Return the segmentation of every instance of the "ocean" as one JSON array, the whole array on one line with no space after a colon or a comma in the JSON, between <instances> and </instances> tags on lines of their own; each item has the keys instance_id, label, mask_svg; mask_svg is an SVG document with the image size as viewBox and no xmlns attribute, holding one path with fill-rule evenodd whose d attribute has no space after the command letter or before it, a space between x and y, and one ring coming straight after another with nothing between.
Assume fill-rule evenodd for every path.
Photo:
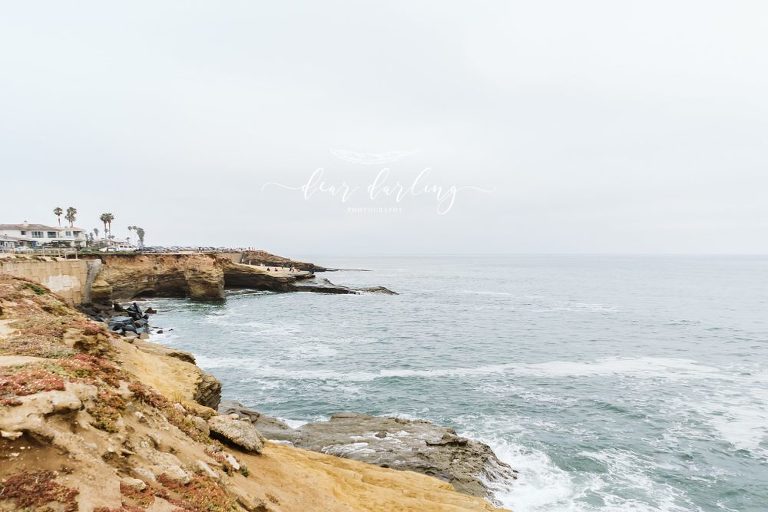
<instances>
[{"instance_id":1,"label":"ocean","mask_svg":"<svg viewBox=\"0 0 768 512\"><path fill-rule=\"evenodd\" d=\"M500 458L519 470L519 480L495 487L496 499L516 512L703 511L765 512L768 508L768 257L608 256L449 256L444 257L312 258L316 263L332 267L365 268L371 272L341 271L321 275L339 284L362 286L385 285L401 295L339 295L232 292L222 304L166 298L148 301L160 310L152 321L166 330L154 340L194 353L200 366L222 380L224 397L296 424L326 418L336 411L350 411L428 419L488 443Z\"/></svg>"}]
</instances>

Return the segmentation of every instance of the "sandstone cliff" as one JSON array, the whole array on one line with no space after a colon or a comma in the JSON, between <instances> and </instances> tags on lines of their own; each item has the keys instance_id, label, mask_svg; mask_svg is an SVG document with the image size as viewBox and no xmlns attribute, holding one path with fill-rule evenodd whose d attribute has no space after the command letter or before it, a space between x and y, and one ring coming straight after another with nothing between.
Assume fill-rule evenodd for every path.
<instances>
[{"instance_id":1,"label":"sandstone cliff","mask_svg":"<svg viewBox=\"0 0 768 512\"><path fill-rule=\"evenodd\" d=\"M224 274L222 261L209 254L138 254L132 255L108 254L97 256L102 262L101 268L92 285L91 298L95 302L130 299L144 295L172 297L189 297L199 299L218 299L224 296Z\"/></svg>"},{"instance_id":2,"label":"sandstone cliff","mask_svg":"<svg viewBox=\"0 0 768 512\"><path fill-rule=\"evenodd\" d=\"M214 405L216 393L189 355L140 342L128 343L67 306L59 297L35 283L0 275L0 510L38 510L122 512L178 510L200 512L235 511L287 512L324 511L496 511L485 500L455 492L449 484L427 476L392 470L327 455L269 443L265 444L249 423L221 415L197 401ZM213 272L212 268L181 267L194 277ZM114 280L118 290L131 290L126 279ZM222 442L211 437L215 430L225 435ZM134 289L148 289L147 280Z\"/></svg>"},{"instance_id":3,"label":"sandstone cliff","mask_svg":"<svg viewBox=\"0 0 768 512\"><path fill-rule=\"evenodd\" d=\"M90 287L90 297L94 303L106 303L118 300L128 300L143 296L170 297L188 297L196 299L223 299L225 288L242 288L280 292L301 291L334 294L351 294L364 292L395 293L380 287L365 289L355 289L334 284L324 279L317 279L310 271L269 270L265 267L234 262L231 254L106 254L91 257L100 261L99 270Z\"/></svg>"},{"instance_id":4,"label":"sandstone cliff","mask_svg":"<svg viewBox=\"0 0 768 512\"><path fill-rule=\"evenodd\" d=\"M311 263L294 260L280 256L261 250L255 250L253 251L246 251L241 254L240 262L252 265L259 265L283 267L293 267L299 270L311 272L322 272L331 270Z\"/></svg>"}]
</instances>

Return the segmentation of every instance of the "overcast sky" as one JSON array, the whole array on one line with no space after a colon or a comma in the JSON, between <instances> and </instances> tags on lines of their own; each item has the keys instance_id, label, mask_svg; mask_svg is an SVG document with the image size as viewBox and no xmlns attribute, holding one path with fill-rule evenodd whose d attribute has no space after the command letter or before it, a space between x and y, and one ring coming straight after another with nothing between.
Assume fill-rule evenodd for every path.
<instances>
[{"instance_id":1,"label":"overcast sky","mask_svg":"<svg viewBox=\"0 0 768 512\"><path fill-rule=\"evenodd\" d=\"M128 224L145 227L148 243L254 246L288 254L467 253L768 253L768 1L607 1L345 2L162 1L100 2L3 2L0 23L0 222L55 222L52 208L76 206L79 226L100 228L99 213L114 213L114 232L125 237Z\"/></svg>"}]
</instances>

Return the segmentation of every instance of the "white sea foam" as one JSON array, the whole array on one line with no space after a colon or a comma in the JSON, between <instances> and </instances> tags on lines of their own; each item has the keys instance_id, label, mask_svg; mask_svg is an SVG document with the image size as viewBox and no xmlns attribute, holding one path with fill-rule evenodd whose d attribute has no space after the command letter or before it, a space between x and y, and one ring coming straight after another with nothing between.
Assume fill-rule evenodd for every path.
<instances>
[{"instance_id":1,"label":"white sea foam","mask_svg":"<svg viewBox=\"0 0 768 512\"><path fill-rule=\"evenodd\" d=\"M299 345L290 346L286 348L285 353L286 356L293 359L304 359L327 358L332 357L338 354L338 350L324 343L312 342L306 342Z\"/></svg>"},{"instance_id":2,"label":"white sea foam","mask_svg":"<svg viewBox=\"0 0 768 512\"><path fill-rule=\"evenodd\" d=\"M648 476L654 472L653 463L639 460L631 454L615 450L583 454L601 462L608 468L606 473L577 476L558 467L549 456L540 451L498 439L485 439L499 458L519 471L518 480L501 484L492 482L487 483L501 505L517 512L700 512L700 508L692 505L680 491L668 485L660 484ZM616 487L625 489L635 497L620 497L613 492Z\"/></svg>"},{"instance_id":3,"label":"white sea foam","mask_svg":"<svg viewBox=\"0 0 768 512\"><path fill-rule=\"evenodd\" d=\"M719 376L721 372L718 368L699 364L695 360L675 358L647 357L638 358L608 358L589 362L557 361L526 365L516 369L517 373L524 375L559 377L583 377L613 375L620 375L638 378L699 379Z\"/></svg>"},{"instance_id":4,"label":"white sea foam","mask_svg":"<svg viewBox=\"0 0 768 512\"><path fill-rule=\"evenodd\" d=\"M299 428L308 423L307 421L295 420L284 418L277 418L279 419L285 423L290 427L295 429Z\"/></svg>"},{"instance_id":5,"label":"white sea foam","mask_svg":"<svg viewBox=\"0 0 768 512\"><path fill-rule=\"evenodd\" d=\"M729 443L737 450L744 450L762 458L768 458L768 390L762 387L749 387L743 386L738 393L719 389L705 400L695 405L697 412L702 414L723 440Z\"/></svg>"},{"instance_id":6,"label":"white sea foam","mask_svg":"<svg viewBox=\"0 0 768 512\"><path fill-rule=\"evenodd\" d=\"M173 331L162 330L164 332L160 333L155 332L150 335L150 341L161 344L168 345L172 344L178 341L181 338Z\"/></svg>"},{"instance_id":7,"label":"white sea foam","mask_svg":"<svg viewBox=\"0 0 768 512\"><path fill-rule=\"evenodd\" d=\"M487 483L493 491L494 496L502 505L518 512L548 512L576 510L572 501L577 492L576 484L568 474L556 466L547 455L540 451L533 450L498 439L489 442L496 455L519 472L517 481L506 483Z\"/></svg>"},{"instance_id":8,"label":"white sea foam","mask_svg":"<svg viewBox=\"0 0 768 512\"><path fill-rule=\"evenodd\" d=\"M459 290L455 293L473 295L498 296L515 296L516 294L509 292L492 291L482 290Z\"/></svg>"},{"instance_id":9,"label":"white sea foam","mask_svg":"<svg viewBox=\"0 0 768 512\"><path fill-rule=\"evenodd\" d=\"M251 361L237 358L199 356L199 364L206 368L235 368L249 371L248 375L255 378L266 377L294 380L322 380L369 381L384 378L412 378L471 377L509 372L522 376L530 376L556 378L569 377L590 377L612 375L618 375L636 378L660 378L676 380L713 378L722 376L722 372L717 368L700 364L695 361L686 359L648 357L634 358L609 358L589 362L557 361L529 364L518 364L512 363L466 367L426 369L386 369L375 371L343 371L332 369L302 370L269 366L258 360Z\"/></svg>"}]
</instances>

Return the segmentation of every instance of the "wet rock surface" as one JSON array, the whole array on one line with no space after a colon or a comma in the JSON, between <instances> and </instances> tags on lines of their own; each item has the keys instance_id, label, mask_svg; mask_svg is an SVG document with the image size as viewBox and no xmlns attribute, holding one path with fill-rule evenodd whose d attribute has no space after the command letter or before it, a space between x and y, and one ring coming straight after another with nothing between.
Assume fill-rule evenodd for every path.
<instances>
[{"instance_id":1,"label":"wet rock surface","mask_svg":"<svg viewBox=\"0 0 768 512\"><path fill-rule=\"evenodd\" d=\"M459 436L453 429L436 425L427 421L385 417L377 417L354 413L342 413L332 416L329 421L307 424L298 429L298 434L293 442L298 447L335 455L395 469L415 471L449 482L459 491L471 495L485 497L491 495L485 482L506 481L516 479L516 472L508 465L499 460L488 445Z\"/></svg>"},{"instance_id":2,"label":"wet rock surface","mask_svg":"<svg viewBox=\"0 0 768 512\"><path fill-rule=\"evenodd\" d=\"M301 291L332 294L350 294L371 293L391 295L398 295L397 293L382 286L357 288L334 284L326 278L311 277L297 282L291 286L291 291Z\"/></svg>"},{"instance_id":3,"label":"wet rock surface","mask_svg":"<svg viewBox=\"0 0 768 512\"><path fill-rule=\"evenodd\" d=\"M492 498L489 487L496 483L508 482L517 478L517 472L507 464L499 460L488 445L460 436L452 429L421 420L408 420L400 418L371 416L357 413L341 413L333 415L329 421L310 423L294 429L279 420L246 408L237 402L222 401L218 412L234 415L243 420L251 421L267 439L288 441L301 448L360 461L394 469L413 471L435 477L452 484L457 491L480 497Z\"/></svg>"}]
</instances>

